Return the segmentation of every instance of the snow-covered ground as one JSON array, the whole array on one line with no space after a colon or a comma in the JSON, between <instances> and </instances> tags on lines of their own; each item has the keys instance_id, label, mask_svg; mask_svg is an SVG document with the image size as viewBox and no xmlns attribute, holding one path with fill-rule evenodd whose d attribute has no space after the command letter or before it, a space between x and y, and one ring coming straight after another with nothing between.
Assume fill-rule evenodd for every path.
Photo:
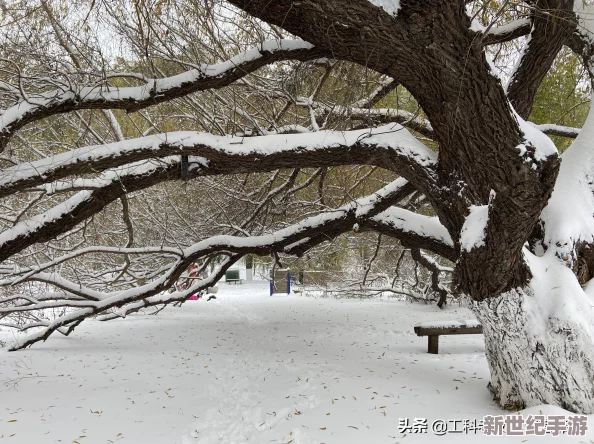
<instances>
[{"instance_id":1,"label":"snow-covered ground","mask_svg":"<svg viewBox=\"0 0 594 444\"><path fill-rule=\"evenodd\" d=\"M56 336L23 352L0 351L0 442L23 443L193 443L202 444L267 443L318 444L440 442L493 442L500 443L587 442L594 437L545 437L523 436L499 438L452 433L439 438L430 431L425 434L399 433L399 419L428 418L429 427L433 420L482 419L484 415L504 414L491 399L486 388L488 372L482 335L441 336L439 356L427 354L427 338L414 336L413 326L421 321L473 319L468 309L453 306L443 311L432 305L411 304L392 300L342 300L287 296L269 297L266 281L237 285L221 284L217 301L189 301L180 308L169 308L156 316L140 315L105 323L87 321L69 338ZM565 411L544 407L529 410L534 414ZM0 330L0 339L7 339L8 331Z\"/></svg>"}]
</instances>

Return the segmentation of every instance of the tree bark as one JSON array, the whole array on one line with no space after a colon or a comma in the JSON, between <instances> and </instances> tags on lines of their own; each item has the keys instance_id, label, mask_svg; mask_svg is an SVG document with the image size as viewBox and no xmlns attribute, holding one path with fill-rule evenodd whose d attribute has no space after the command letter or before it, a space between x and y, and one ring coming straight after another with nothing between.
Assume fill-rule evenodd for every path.
<instances>
[{"instance_id":1,"label":"tree bark","mask_svg":"<svg viewBox=\"0 0 594 444\"><path fill-rule=\"evenodd\" d=\"M493 397L503 409L516 410L540 404L556 405L573 412L588 414L594 413L594 339L591 328L591 307L583 291L577 284L573 295L565 294L562 307L546 316L547 308L552 302L545 300L550 294L537 294L531 286L506 292L497 297L474 303L473 308L483 327L486 355L492 377L488 386Z\"/></svg>"}]
</instances>

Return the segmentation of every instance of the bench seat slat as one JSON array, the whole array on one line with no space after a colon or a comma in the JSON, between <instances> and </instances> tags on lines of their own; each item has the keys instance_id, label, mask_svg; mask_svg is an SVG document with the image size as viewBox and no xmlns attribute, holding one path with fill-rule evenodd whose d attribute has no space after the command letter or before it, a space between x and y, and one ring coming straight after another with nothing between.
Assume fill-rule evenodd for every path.
<instances>
[{"instance_id":1,"label":"bench seat slat","mask_svg":"<svg viewBox=\"0 0 594 444\"><path fill-rule=\"evenodd\" d=\"M416 326L414 328L415 333L419 336L434 336L447 335L470 334L480 334L484 333L481 325L474 327L463 327L441 328L428 328Z\"/></svg>"},{"instance_id":2,"label":"bench seat slat","mask_svg":"<svg viewBox=\"0 0 594 444\"><path fill-rule=\"evenodd\" d=\"M451 320L449 321L443 321L425 322L417 324L414 328L415 333L419 336L428 336L428 352L432 354L438 354L439 344L439 336L444 335L477 334L482 334L483 332L482 325L476 320Z\"/></svg>"},{"instance_id":3,"label":"bench seat slat","mask_svg":"<svg viewBox=\"0 0 594 444\"><path fill-rule=\"evenodd\" d=\"M480 326L479 320L474 319L468 320L457 320L435 321L428 321L419 323L415 325L415 327L430 328L445 328L468 327L476 327Z\"/></svg>"}]
</instances>

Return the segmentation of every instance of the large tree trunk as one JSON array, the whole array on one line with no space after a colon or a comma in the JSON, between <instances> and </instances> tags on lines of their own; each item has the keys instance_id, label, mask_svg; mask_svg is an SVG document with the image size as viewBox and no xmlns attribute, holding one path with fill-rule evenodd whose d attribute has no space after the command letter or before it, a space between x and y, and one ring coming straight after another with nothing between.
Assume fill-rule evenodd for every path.
<instances>
[{"instance_id":1,"label":"large tree trunk","mask_svg":"<svg viewBox=\"0 0 594 444\"><path fill-rule=\"evenodd\" d=\"M541 221L533 236L540 240L531 247L542 256L536 257L524 249L524 260L532 278L528 284L508 291L497 297L490 297L474 303L473 307L484 328L486 353L491 371L490 391L503 408L518 408L544 403L562 406L568 410L581 413L594 413L594 326L593 303L579 285L592 278L594 232L592 180L592 141L594 137L594 108L592 108L580 134L562 157L562 163L552 196L541 216ZM475 268L473 273L466 274L481 284L482 274Z\"/></svg>"},{"instance_id":2,"label":"large tree trunk","mask_svg":"<svg viewBox=\"0 0 594 444\"><path fill-rule=\"evenodd\" d=\"M589 414L594 413L594 345L592 305L570 269L560 264L552 252L539 259L526 252L529 266L534 277L527 287L509 291L497 297L474 303L473 309L483 326L486 355L491 373L489 388L494 398L503 408L516 410L540 404L558 405L570 411Z\"/></svg>"}]
</instances>

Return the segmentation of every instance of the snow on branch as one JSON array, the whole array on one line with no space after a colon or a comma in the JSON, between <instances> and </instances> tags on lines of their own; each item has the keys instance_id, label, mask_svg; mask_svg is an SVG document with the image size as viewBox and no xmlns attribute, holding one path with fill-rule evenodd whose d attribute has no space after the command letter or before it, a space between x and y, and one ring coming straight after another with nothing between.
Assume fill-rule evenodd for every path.
<instances>
[{"instance_id":1,"label":"snow on branch","mask_svg":"<svg viewBox=\"0 0 594 444\"><path fill-rule=\"evenodd\" d=\"M105 247L89 247L67 254L48 263L14 272L13 277L0 281L0 285L7 287L24 280L45 282L61 290L51 298L35 298L13 295L0 299L0 315L26 311L34 311L48 308L69 307L67 313L46 325L36 323L34 327L43 327L14 346L12 350L28 346L38 341L47 339L53 332L79 323L90 316L104 315L103 319L110 319L116 316L121 317L145 307L185 301L189 295L215 284L229 266L246 253L266 255L278 252L295 253L297 245L310 242L314 238L319 244L328 238L319 235L337 231L344 232L353 228L354 223L372 227L376 225L391 225L393 237L400 230L402 239L409 242L413 237L423 248L434 249L438 253L452 249L451 240L443 228L435 219L413 213L405 210L389 207L410 194L409 182L400 178L369 196L365 196L339 208L307 218L295 224L268 234L244 237L224 235L210 237L184 249L170 251L157 248L133 249L114 249L113 253L142 254L169 253L171 264L160 276L145 285L109 292L102 292L71 281L54 272L48 270L68 259L95 252ZM228 256L217 272L206 279L199 280L188 289L181 292L166 293L190 264L220 254ZM6 305L6 302L21 300L18 304ZM374 220L381 211L383 216L379 217L379 222ZM30 329L31 325L24 325L21 330ZM427 239L427 244L423 244L422 239Z\"/></svg>"},{"instance_id":2,"label":"snow on branch","mask_svg":"<svg viewBox=\"0 0 594 444\"><path fill-rule=\"evenodd\" d=\"M554 124L543 124L537 125L533 124L536 128L545 134L549 135L556 136L571 138L576 138L579 134L581 130L577 128Z\"/></svg>"},{"instance_id":3,"label":"snow on branch","mask_svg":"<svg viewBox=\"0 0 594 444\"><path fill-rule=\"evenodd\" d=\"M421 248L432 251L440 255L453 261L456 260L452 239L446 228L442 225L437 217L433 217L425 216L402 208L392 207L373 217L366 225L378 232L400 239L405 246Z\"/></svg>"},{"instance_id":4,"label":"snow on branch","mask_svg":"<svg viewBox=\"0 0 594 444\"><path fill-rule=\"evenodd\" d=\"M345 231L350 230L355 222L372 216L392 205L408 195L409 191L408 182L400 178L372 194L334 210L309 217L296 224L268 235L243 237L224 235L214 236L198 243L184 250L165 247L122 248L99 246L82 248L43 264L30 268L25 268L12 272L21 277L8 281L0 281L0 285L14 285L26 279L39 280L47 283L51 283L73 294L77 294L78 290L69 287L61 281L52 281L50 275L42 272L50 267L54 267L68 260L84 255L99 252L115 254L150 254L163 253L181 259L192 256L200 257L221 251L236 253L253 253L266 255L282 247L294 243L293 239L300 240L304 238L311 238L326 230L334 224L341 224ZM99 297L97 292L91 292L90 296L95 299Z\"/></svg>"},{"instance_id":5,"label":"snow on branch","mask_svg":"<svg viewBox=\"0 0 594 444\"><path fill-rule=\"evenodd\" d=\"M16 285L45 270L58 265L67 261L87 254L98 253L103 253L125 255L165 254L171 256L176 256L178 257L183 255L183 251L177 248L163 246L157 247L120 247L98 246L91 246L82 248L42 264L38 264L34 269L29 267L25 268L21 267L18 271L18 274L26 273L16 280L10 282L11 285ZM47 280L42 281L47 282ZM1 280L0 285L2 285Z\"/></svg>"},{"instance_id":6,"label":"snow on branch","mask_svg":"<svg viewBox=\"0 0 594 444\"><path fill-rule=\"evenodd\" d=\"M309 43L301 40L292 40L282 39L265 41L256 47L241 53L224 62L216 64L203 64L193 69L171 77L156 79L146 79L142 86L128 87L118 87L103 85L70 85L69 90L65 87L33 96L24 97L16 104L3 111L0 115L0 151L4 148L14 133L27 124L52 115L85 109L121 109L132 112L196 92L224 87L268 64L283 60L297 60L304 61L316 59L325 55ZM118 77L115 73L109 78Z\"/></svg>"},{"instance_id":7,"label":"snow on branch","mask_svg":"<svg viewBox=\"0 0 594 444\"><path fill-rule=\"evenodd\" d=\"M311 248L323 242L332 240L338 236L348 231L352 230L356 232L362 229L370 228L373 216L377 215L391 206L399 203L416 191L414 187L403 178L399 178L369 196L357 199L353 202L346 205L337 210L344 212L343 218L340 224L334 224L326 227L318 233L286 247L285 252L289 254L301 255ZM396 237L394 233L390 233L391 236Z\"/></svg>"},{"instance_id":8,"label":"snow on branch","mask_svg":"<svg viewBox=\"0 0 594 444\"><path fill-rule=\"evenodd\" d=\"M531 30L532 23L529 18L520 18L504 25L494 26L488 29L486 33L483 34L483 39L482 41L483 45L489 45L507 42L529 34Z\"/></svg>"},{"instance_id":9,"label":"snow on branch","mask_svg":"<svg viewBox=\"0 0 594 444\"><path fill-rule=\"evenodd\" d=\"M220 265L216 271L207 278L197 281L187 289L181 292L165 293L165 289L172 285L175 280L188 265L186 261L179 261L172 267L168 273L150 284L144 286L122 291L110 297L105 297L100 301L78 310L72 310L50 322L47 326L17 341L10 349L12 351L28 347L39 341L44 341L53 333L61 328L79 324L87 318L91 316L103 313L112 313L119 317L124 317L130 312L137 311L141 308L157 305L165 305L174 302L183 302L192 294L215 284L224 274L227 269L242 256L236 255L228 258ZM18 327L20 331L28 330L29 326Z\"/></svg>"},{"instance_id":10,"label":"snow on branch","mask_svg":"<svg viewBox=\"0 0 594 444\"><path fill-rule=\"evenodd\" d=\"M35 243L44 242L72 229L124 194L144 189L162 181L180 179L180 171L175 154L185 154L201 156L191 158L193 164L188 173L190 177L251 172L263 172L295 167L322 167L353 164L369 164L383 167L403 175L419 190L427 194L432 191L436 155L401 126L396 124L369 130L342 132L323 131L301 135L278 135L249 138L225 137L193 132L170 133L93 147L87 147L8 169L0 175L0 195L4 196L32 187L37 187L60 178L84 172L100 171L108 167L114 167L94 179L77 179L70 183L65 181L47 185L50 191L87 188L50 210L22 221L0 235L0 261L5 259ZM135 160L132 164L117 166ZM150 158L144 162L138 158Z\"/></svg>"},{"instance_id":11,"label":"snow on branch","mask_svg":"<svg viewBox=\"0 0 594 444\"><path fill-rule=\"evenodd\" d=\"M381 86L369 97L356 102L351 106L327 106L317 102L313 102L308 98L299 98L295 101L294 105L298 107L306 108L314 111L315 117L319 120L325 120L331 115L337 115L355 121L361 121L370 122L376 125L378 124L397 123L415 131L428 138L432 138L434 136L432 127L429 121L418 115L404 110L393 108L371 108L383 97L377 97L381 94L387 95L391 90L397 86L395 81L385 83Z\"/></svg>"},{"instance_id":12,"label":"snow on branch","mask_svg":"<svg viewBox=\"0 0 594 444\"><path fill-rule=\"evenodd\" d=\"M96 179L87 181L87 187L96 189L81 191L64 201L44 212L17 223L11 228L0 233L0 262L34 244L48 241L75 228L79 224L100 211L107 205L125 194L141 190L164 181L178 179L180 176L178 164L179 157L153 160L123 166L112 171L107 171ZM190 177L196 177L201 171L196 169L191 172Z\"/></svg>"},{"instance_id":13,"label":"snow on branch","mask_svg":"<svg viewBox=\"0 0 594 444\"><path fill-rule=\"evenodd\" d=\"M325 119L330 113L342 116L354 121L361 121L372 122L375 124L386 124L392 122L397 123L430 139L434 138L434 132L431 123L426 119L417 114L409 112L404 110L392 108L374 108L368 109L364 106L359 107L355 106L362 103L365 104L366 100L362 100L349 107L337 106L332 107L326 106L316 103L308 104L314 109L317 116L321 119ZM545 134L563 137L574 138L579 134L580 129L576 128L553 124L535 124L528 122ZM306 106L306 102L302 101L298 101L295 106Z\"/></svg>"},{"instance_id":14,"label":"snow on branch","mask_svg":"<svg viewBox=\"0 0 594 444\"><path fill-rule=\"evenodd\" d=\"M389 79L382 82L369 96L358 101L352 104L352 108L358 108L369 109L374 107L378 102L384 98L400 84L393 79Z\"/></svg>"},{"instance_id":15,"label":"snow on branch","mask_svg":"<svg viewBox=\"0 0 594 444\"><path fill-rule=\"evenodd\" d=\"M399 9L400 9L400 0L367 0L372 4L377 7L382 9L389 14L396 17Z\"/></svg>"},{"instance_id":16,"label":"snow on branch","mask_svg":"<svg viewBox=\"0 0 594 444\"><path fill-rule=\"evenodd\" d=\"M416 170L419 176L422 169L434 167L436 155L399 124L367 130L341 132L335 131L321 131L313 134L275 135L245 138L230 136L218 136L207 133L193 132L172 132L107 144L80 148L32 162L20 164L0 172L0 197L77 174L89 174L147 159L161 158L184 154L196 156L193 160L195 166L208 167L216 170L232 163L235 167L234 172L260 172L286 167L315 167L354 164L373 164L397 171L407 169ZM123 173L119 171L109 175L108 180Z\"/></svg>"},{"instance_id":17,"label":"snow on branch","mask_svg":"<svg viewBox=\"0 0 594 444\"><path fill-rule=\"evenodd\" d=\"M372 121L376 124L385 124L391 122L395 122L415 131L426 137L431 138L434 136L432 127L429 121L417 115L404 110L389 108L378 108L370 109L360 108L334 107L330 109L319 110L320 113L327 113L332 112L336 114L348 116L347 117L352 120Z\"/></svg>"}]
</instances>

